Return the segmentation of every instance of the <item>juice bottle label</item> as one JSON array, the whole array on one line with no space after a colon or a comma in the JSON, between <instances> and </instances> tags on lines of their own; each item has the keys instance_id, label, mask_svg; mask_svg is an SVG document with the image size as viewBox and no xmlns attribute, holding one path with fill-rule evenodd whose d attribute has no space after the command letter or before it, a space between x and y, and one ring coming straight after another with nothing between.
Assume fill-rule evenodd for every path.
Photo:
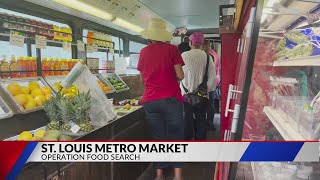
<instances>
[{"instance_id":1,"label":"juice bottle label","mask_svg":"<svg viewBox=\"0 0 320 180\"><path fill-rule=\"evenodd\" d=\"M19 76L18 72L16 71L19 71L19 67L17 63L16 62L12 62L14 63L11 63L9 69L10 67L10 77L13 78L18 78Z\"/></svg>"},{"instance_id":2,"label":"juice bottle label","mask_svg":"<svg viewBox=\"0 0 320 180\"><path fill-rule=\"evenodd\" d=\"M5 73L1 73L1 78L8 78L9 76L9 64L6 62L5 62L1 64L0 67L1 72L7 72Z\"/></svg>"}]
</instances>

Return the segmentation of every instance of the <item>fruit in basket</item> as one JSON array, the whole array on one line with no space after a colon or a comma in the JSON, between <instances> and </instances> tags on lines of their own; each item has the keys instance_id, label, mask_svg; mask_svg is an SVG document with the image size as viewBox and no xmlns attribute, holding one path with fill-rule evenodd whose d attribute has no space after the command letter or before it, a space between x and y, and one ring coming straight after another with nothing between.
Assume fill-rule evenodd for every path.
<instances>
[{"instance_id":1,"label":"fruit in basket","mask_svg":"<svg viewBox=\"0 0 320 180\"><path fill-rule=\"evenodd\" d=\"M34 97L36 97L40 95L44 95L43 91L39 88L35 88L37 89L33 89L31 92L31 95Z\"/></svg>"},{"instance_id":2,"label":"fruit in basket","mask_svg":"<svg viewBox=\"0 0 320 180\"><path fill-rule=\"evenodd\" d=\"M27 99L27 101L34 100L34 97L30 94L25 94L25 96Z\"/></svg>"},{"instance_id":3,"label":"fruit in basket","mask_svg":"<svg viewBox=\"0 0 320 180\"><path fill-rule=\"evenodd\" d=\"M32 109L37 107L37 104L35 100L31 100L27 101L26 105L25 103L23 107L26 109Z\"/></svg>"},{"instance_id":4,"label":"fruit in basket","mask_svg":"<svg viewBox=\"0 0 320 180\"><path fill-rule=\"evenodd\" d=\"M53 138L57 140L61 135L61 132L58 130L48 130L46 133L45 137L49 138Z\"/></svg>"},{"instance_id":5,"label":"fruit in basket","mask_svg":"<svg viewBox=\"0 0 320 180\"><path fill-rule=\"evenodd\" d=\"M44 95L40 95L38 96L37 96L33 99L35 100L37 105L40 106L42 106L45 101L47 101L47 99Z\"/></svg>"},{"instance_id":6,"label":"fruit in basket","mask_svg":"<svg viewBox=\"0 0 320 180\"><path fill-rule=\"evenodd\" d=\"M57 90L59 91L62 87L60 82L56 82L55 81L54 86L56 89Z\"/></svg>"},{"instance_id":7,"label":"fruit in basket","mask_svg":"<svg viewBox=\"0 0 320 180\"><path fill-rule=\"evenodd\" d=\"M10 93L14 96L20 94L21 94L21 86L17 83L11 83L9 84L8 84L7 88Z\"/></svg>"},{"instance_id":8,"label":"fruit in basket","mask_svg":"<svg viewBox=\"0 0 320 180\"><path fill-rule=\"evenodd\" d=\"M127 110L130 110L131 109L131 105L129 104L127 104L123 107Z\"/></svg>"},{"instance_id":9,"label":"fruit in basket","mask_svg":"<svg viewBox=\"0 0 320 180\"><path fill-rule=\"evenodd\" d=\"M43 140L44 137L46 133L46 131L41 129L39 130L37 130L34 134L34 139L37 140Z\"/></svg>"},{"instance_id":10,"label":"fruit in basket","mask_svg":"<svg viewBox=\"0 0 320 180\"><path fill-rule=\"evenodd\" d=\"M84 122L79 125L80 129L80 131L85 132L89 132L93 130L94 130L92 124L91 126L90 122L86 121L88 122Z\"/></svg>"},{"instance_id":11,"label":"fruit in basket","mask_svg":"<svg viewBox=\"0 0 320 180\"><path fill-rule=\"evenodd\" d=\"M68 93L63 95L65 96L63 97L73 98L77 95L74 93Z\"/></svg>"},{"instance_id":12,"label":"fruit in basket","mask_svg":"<svg viewBox=\"0 0 320 180\"><path fill-rule=\"evenodd\" d=\"M49 95L47 94L51 95L52 93L52 91L50 87L46 86L42 87L41 89L45 95Z\"/></svg>"},{"instance_id":13,"label":"fruit in basket","mask_svg":"<svg viewBox=\"0 0 320 180\"><path fill-rule=\"evenodd\" d=\"M21 85L21 90L20 88L21 94L30 94L30 89L28 87L22 86Z\"/></svg>"},{"instance_id":14,"label":"fruit in basket","mask_svg":"<svg viewBox=\"0 0 320 180\"><path fill-rule=\"evenodd\" d=\"M32 133L28 131L23 131L23 132L19 134L18 139L20 141L31 141L33 138Z\"/></svg>"},{"instance_id":15,"label":"fruit in basket","mask_svg":"<svg viewBox=\"0 0 320 180\"><path fill-rule=\"evenodd\" d=\"M35 81L31 81L31 83L30 81L28 86L31 91L35 89L39 89L40 87L39 83Z\"/></svg>"},{"instance_id":16,"label":"fruit in basket","mask_svg":"<svg viewBox=\"0 0 320 180\"><path fill-rule=\"evenodd\" d=\"M16 102L20 105L23 106L28 102L28 100L25 94L19 94L14 97Z\"/></svg>"},{"instance_id":17,"label":"fruit in basket","mask_svg":"<svg viewBox=\"0 0 320 180\"><path fill-rule=\"evenodd\" d=\"M45 96L47 100L51 99L52 95L53 94L49 94L45 95Z\"/></svg>"}]
</instances>

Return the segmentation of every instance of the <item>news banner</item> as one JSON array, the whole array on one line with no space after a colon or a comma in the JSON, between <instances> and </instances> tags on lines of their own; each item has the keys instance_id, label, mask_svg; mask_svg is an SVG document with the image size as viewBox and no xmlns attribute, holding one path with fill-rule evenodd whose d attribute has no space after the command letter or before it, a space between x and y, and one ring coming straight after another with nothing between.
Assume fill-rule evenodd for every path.
<instances>
[{"instance_id":1,"label":"news banner","mask_svg":"<svg viewBox=\"0 0 320 180\"><path fill-rule=\"evenodd\" d=\"M118 141L96 142L52 142L2 141L0 144L2 146L0 156L0 175L8 177L14 177L19 173L26 163L31 162L238 162L271 161L288 162L292 161L301 162L319 162L319 141L297 142L213 142L209 141L203 142L145 142L124 142Z\"/></svg>"}]
</instances>

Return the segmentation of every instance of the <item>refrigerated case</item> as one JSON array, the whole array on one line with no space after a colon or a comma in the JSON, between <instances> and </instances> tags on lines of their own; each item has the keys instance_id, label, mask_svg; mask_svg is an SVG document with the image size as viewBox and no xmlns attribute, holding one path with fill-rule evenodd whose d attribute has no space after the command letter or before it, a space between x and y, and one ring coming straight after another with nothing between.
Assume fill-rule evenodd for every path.
<instances>
[{"instance_id":1,"label":"refrigerated case","mask_svg":"<svg viewBox=\"0 0 320 180\"><path fill-rule=\"evenodd\" d=\"M319 18L320 6L318 2L314 1L259 0L258 0L249 20L240 42L238 51L239 57L235 79L235 83L229 85L228 98L224 117L228 117L230 126L224 133L225 140L260 141L290 141L297 140L304 141L308 140L315 141L319 139L320 130L319 105L320 101L319 97L320 93L319 79L320 67L319 55L320 41L320 24ZM251 163L251 171L242 172L246 163L223 163L223 175L221 179L234 179L252 176L253 179L320 179L319 163Z\"/></svg>"}]
</instances>

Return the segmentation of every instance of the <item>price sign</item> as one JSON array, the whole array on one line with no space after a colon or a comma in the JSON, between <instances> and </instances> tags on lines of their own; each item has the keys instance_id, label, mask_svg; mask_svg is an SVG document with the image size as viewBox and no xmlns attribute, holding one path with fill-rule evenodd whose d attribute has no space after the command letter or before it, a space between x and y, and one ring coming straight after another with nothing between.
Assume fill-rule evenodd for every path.
<instances>
[{"instance_id":1,"label":"price sign","mask_svg":"<svg viewBox=\"0 0 320 180\"><path fill-rule=\"evenodd\" d=\"M109 51L113 56L114 54L114 49L110 48Z\"/></svg>"},{"instance_id":2,"label":"price sign","mask_svg":"<svg viewBox=\"0 0 320 180\"><path fill-rule=\"evenodd\" d=\"M79 41L78 39L77 44L78 51L83 52L85 51L85 45L80 39Z\"/></svg>"},{"instance_id":3,"label":"price sign","mask_svg":"<svg viewBox=\"0 0 320 180\"><path fill-rule=\"evenodd\" d=\"M87 45L87 53L92 53L97 51L98 49L99 48L95 45Z\"/></svg>"},{"instance_id":4,"label":"price sign","mask_svg":"<svg viewBox=\"0 0 320 180\"><path fill-rule=\"evenodd\" d=\"M23 47L24 45L25 36L19 34L19 32L14 31L10 31L10 37L9 44L14 46Z\"/></svg>"},{"instance_id":5,"label":"price sign","mask_svg":"<svg viewBox=\"0 0 320 180\"><path fill-rule=\"evenodd\" d=\"M47 38L44 36L36 35L36 43L35 41L36 45L36 48L41 49L46 49L47 45Z\"/></svg>"},{"instance_id":6,"label":"price sign","mask_svg":"<svg viewBox=\"0 0 320 180\"><path fill-rule=\"evenodd\" d=\"M63 50L67 52L71 52L71 43L69 42L63 42Z\"/></svg>"}]
</instances>

